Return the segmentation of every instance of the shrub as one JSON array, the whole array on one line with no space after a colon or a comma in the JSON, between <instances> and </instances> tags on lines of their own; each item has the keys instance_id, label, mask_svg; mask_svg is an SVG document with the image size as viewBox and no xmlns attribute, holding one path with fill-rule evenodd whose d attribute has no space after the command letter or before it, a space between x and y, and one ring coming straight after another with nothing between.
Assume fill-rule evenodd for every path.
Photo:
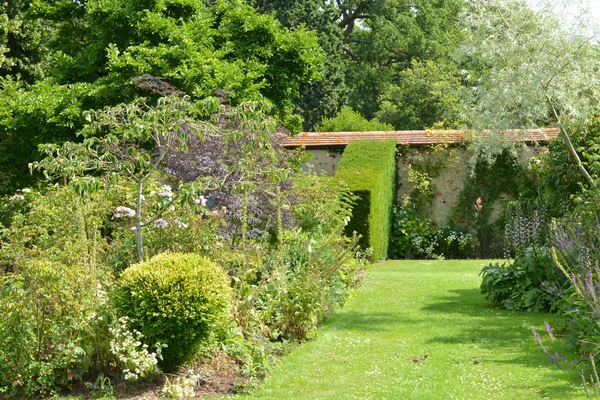
<instances>
[{"instance_id":1,"label":"shrub","mask_svg":"<svg viewBox=\"0 0 600 400\"><path fill-rule=\"evenodd\" d=\"M284 242L272 251L265 260L263 275L263 282L259 284L261 288L255 304L262 321L266 326L272 339L304 340L311 337L325 316L335 308L343 304L349 294L352 287L356 285L363 265L358 258L354 258L357 247L356 238L349 243L338 235L332 234L319 238L313 238L303 232L299 231L287 231Z\"/></svg>"},{"instance_id":2,"label":"shrub","mask_svg":"<svg viewBox=\"0 0 600 400\"><path fill-rule=\"evenodd\" d=\"M346 231L350 235L353 230L363 236L362 247L373 247L373 258L376 262L387 258L392 212L395 202L397 174L396 167L396 144L394 140L374 141L365 141L361 140L349 143L343 154L336 174L336 178L346 183L351 191L360 198L353 209L352 217Z\"/></svg>"},{"instance_id":3,"label":"shrub","mask_svg":"<svg viewBox=\"0 0 600 400\"><path fill-rule=\"evenodd\" d=\"M514 311L519 310L534 311L551 310L562 297L563 289L566 285L566 279L554 264L548 250L543 247L526 249L517 256L512 264L504 264L494 263L484 267L480 274L483 278L480 290L487 300L498 307Z\"/></svg>"},{"instance_id":4,"label":"shrub","mask_svg":"<svg viewBox=\"0 0 600 400\"><path fill-rule=\"evenodd\" d=\"M121 314L130 317L131 327L142 332L146 344L150 346L160 343L169 346L163 350L163 361L162 366L166 369L171 369L193 358L202 342L207 338L219 320L227 314L231 299L227 276L219 266L207 259L194 254L173 253L157 255L145 262L131 266L125 270L119 279L115 293L115 303Z\"/></svg>"},{"instance_id":5,"label":"shrub","mask_svg":"<svg viewBox=\"0 0 600 400\"><path fill-rule=\"evenodd\" d=\"M474 239L471 234L446 226L439 228L426 216L414 211L411 207L403 207L396 210L393 216L393 221L390 254L393 259L457 259L472 258L474 254Z\"/></svg>"},{"instance_id":6,"label":"shrub","mask_svg":"<svg viewBox=\"0 0 600 400\"><path fill-rule=\"evenodd\" d=\"M0 275L0 391L19 398L29 398L38 395L47 395L81 377L95 366L93 361L102 358L100 354L106 335L101 333L98 317L107 300L101 283L91 269L79 266L67 266L60 263L39 259L30 261L21 273Z\"/></svg>"}]
</instances>

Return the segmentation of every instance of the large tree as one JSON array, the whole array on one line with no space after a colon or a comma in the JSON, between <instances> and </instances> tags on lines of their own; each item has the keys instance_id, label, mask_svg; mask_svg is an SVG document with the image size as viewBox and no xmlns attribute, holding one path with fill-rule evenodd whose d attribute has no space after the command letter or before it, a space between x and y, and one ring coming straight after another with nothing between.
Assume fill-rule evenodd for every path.
<instances>
[{"instance_id":1,"label":"large tree","mask_svg":"<svg viewBox=\"0 0 600 400\"><path fill-rule=\"evenodd\" d=\"M581 160L576 148L572 145L568 126L585 125L598 114L600 97L600 54L593 24L582 14L575 24L556 15L550 3L536 11L529 8L525 2L516 0L473 0L464 18L469 32L461 48L462 62L474 72L470 79L470 115L476 127L505 129L510 128L531 128L553 123L560 128L564 140L587 185L596 186L595 180Z\"/></svg>"},{"instance_id":2,"label":"large tree","mask_svg":"<svg viewBox=\"0 0 600 400\"><path fill-rule=\"evenodd\" d=\"M327 55L324 73L325 79L323 83L312 87L305 86L302 101L297 103L300 112L308 122L304 128L312 128L323 116L330 117L344 105L349 105L370 119L379 108L379 97L387 86L398 81L400 72L410 67L412 61L446 59L457 45L461 35L459 16L463 6L463 0L419 0L415 1L401 0L306 0L251 0L253 4L263 12L272 12L285 25L290 27L303 25L319 33L320 43ZM313 110L321 111L321 115L317 115Z\"/></svg>"},{"instance_id":3,"label":"large tree","mask_svg":"<svg viewBox=\"0 0 600 400\"><path fill-rule=\"evenodd\" d=\"M46 22L53 28L47 46L52 61L47 70L48 78L29 85L19 81L10 73L0 84L0 192L7 192L32 182L27 177L27 164L38 157L37 146L44 143L58 143L75 138L75 134L83 125L82 112L89 109L99 109L133 101L140 96L155 100L161 96L185 94L195 101L212 97L224 99L233 106L252 100L266 101L272 115L289 130L300 130L301 118L292 114L293 101L299 94L301 83L319 79L323 56L315 34L302 29L287 30L272 16L262 15L240 0L220 0L213 2L177 0L72 1L64 0L37 0L29 11L39 21ZM158 93L156 87L169 87L181 93Z\"/></svg>"},{"instance_id":4,"label":"large tree","mask_svg":"<svg viewBox=\"0 0 600 400\"><path fill-rule=\"evenodd\" d=\"M44 72L44 62L48 52L44 46L50 32L49 26L30 16L31 0L1 0L0 5L0 76L17 75L30 82L43 76Z\"/></svg>"}]
</instances>

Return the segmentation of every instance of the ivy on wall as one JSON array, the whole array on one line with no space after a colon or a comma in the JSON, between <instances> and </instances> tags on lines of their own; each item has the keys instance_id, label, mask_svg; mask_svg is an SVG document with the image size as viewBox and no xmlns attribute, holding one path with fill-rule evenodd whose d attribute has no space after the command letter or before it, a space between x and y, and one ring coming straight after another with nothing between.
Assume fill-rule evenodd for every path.
<instances>
[{"instance_id":1,"label":"ivy on wall","mask_svg":"<svg viewBox=\"0 0 600 400\"><path fill-rule=\"evenodd\" d=\"M447 144L437 144L423 147L410 157L410 162L407 166L407 174L406 183L410 185L410 192L402 197L394 213L390 249L390 257L395 259L410 258L469 258L473 256L472 236L463 230L448 226L438 227L434 219L433 201L437 190L433 179L439 178L442 170L446 168L453 168L458 160L455 153L455 147L451 147ZM408 154L411 148L404 145L400 150L402 154Z\"/></svg>"},{"instance_id":2,"label":"ivy on wall","mask_svg":"<svg viewBox=\"0 0 600 400\"><path fill-rule=\"evenodd\" d=\"M503 207L500 203L503 197L510 199L522 199L535 198L537 194L537 185L528 170L519 163L521 149L513 143L493 138L488 140L475 141L467 144L467 150L473 155L467 161L469 169L464 186L459 195L458 202L451 211L449 219L444 226L438 226L434 219L433 201L436 193L435 181L443 169L453 168L459 161L454 153L454 149L461 149L444 145L436 145L420 149L407 166L408 170L407 182L411 187L410 193L403 196L394 212L390 250L390 258L456 258L501 257L503 253L504 215ZM409 151L409 147L400 150L405 154Z\"/></svg>"},{"instance_id":3,"label":"ivy on wall","mask_svg":"<svg viewBox=\"0 0 600 400\"><path fill-rule=\"evenodd\" d=\"M514 143L504 143L501 147L495 146L487 146L479 143L469 148L473 154L469 161L470 171L463 189L460 194L458 203L452 211L454 223L460 222L463 226L468 226L475 236L476 257L501 257L503 253L503 236L505 221L504 212L499 212L499 218L492 222L494 207L503 195L512 200L534 199L537 195L537 186L528 171L519 161L520 152Z\"/></svg>"}]
</instances>

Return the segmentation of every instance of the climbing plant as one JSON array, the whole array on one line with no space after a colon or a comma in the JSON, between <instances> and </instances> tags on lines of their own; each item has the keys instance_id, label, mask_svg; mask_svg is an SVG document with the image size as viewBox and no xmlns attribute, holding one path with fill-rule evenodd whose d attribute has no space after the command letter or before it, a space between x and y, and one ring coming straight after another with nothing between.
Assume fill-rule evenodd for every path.
<instances>
[{"instance_id":1,"label":"climbing plant","mask_svg":"<svg viewBox=\"0 0 600 400\"><path fill-rule=\"evenodd\" d=\"M410 163L406 165L408 175L406 181L410 186L410 191L402 196L400 203L394 210L390 248L390 257L395 259L410 258L470 258L473 254L473 237L465 230L454 225L438 226L434 218L433 202L437 191L434 179L439 178L442 170L446 168L453 168L458 160L455 148L450 148L448 144L436 144L419 149L415 154L409 155ZM399 151L406 156L410 149L407 145Z\"/></svg>"},{"instance_id":2,"label":"climbing plant","mask_svg":"<svg viewBox=\"0 0 600 400\"><path fill-rule=\"evenodd\" d=\"M453 217L467 226L475 233L477 257L493 257L502 256L502 238L504 227L504 213L497 211L498 204L504 195L507 199L522 199L535 198L537 194L536 185L528 171L519 161L520 152L514 143L504 142L499 145L488 145L493 142L485 141L475 143L469 147L473 155L469 161L470 170L464 187L459 196L459 201L452 211ZM494 209L499 213L498 218L494 220Z\"/></svg>"}]
</instances>

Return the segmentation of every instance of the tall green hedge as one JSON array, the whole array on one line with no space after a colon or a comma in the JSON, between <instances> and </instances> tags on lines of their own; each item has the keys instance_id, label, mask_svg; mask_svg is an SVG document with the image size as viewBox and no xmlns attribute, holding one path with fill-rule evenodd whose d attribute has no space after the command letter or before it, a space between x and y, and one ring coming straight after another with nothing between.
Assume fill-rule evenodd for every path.
<instances>
[{"instance_id":1,"label":"tall green hedge","mask_svg":"<svg viewBox=\"0 0 600 400\"><path fill-rule=\"evenodd\" d=\"M387 255L391 223L392 210L395 203L397 175L396 156L396 142L392 140L357 140L349 143L343 153L335 176L346 183L351 191L355 193L359 198L353 209L353 216L347 227L347 234L355 231L363 236L362 247L373 247L373 257L374 261L386 259Z\"/></svg>"}]
</instances>

